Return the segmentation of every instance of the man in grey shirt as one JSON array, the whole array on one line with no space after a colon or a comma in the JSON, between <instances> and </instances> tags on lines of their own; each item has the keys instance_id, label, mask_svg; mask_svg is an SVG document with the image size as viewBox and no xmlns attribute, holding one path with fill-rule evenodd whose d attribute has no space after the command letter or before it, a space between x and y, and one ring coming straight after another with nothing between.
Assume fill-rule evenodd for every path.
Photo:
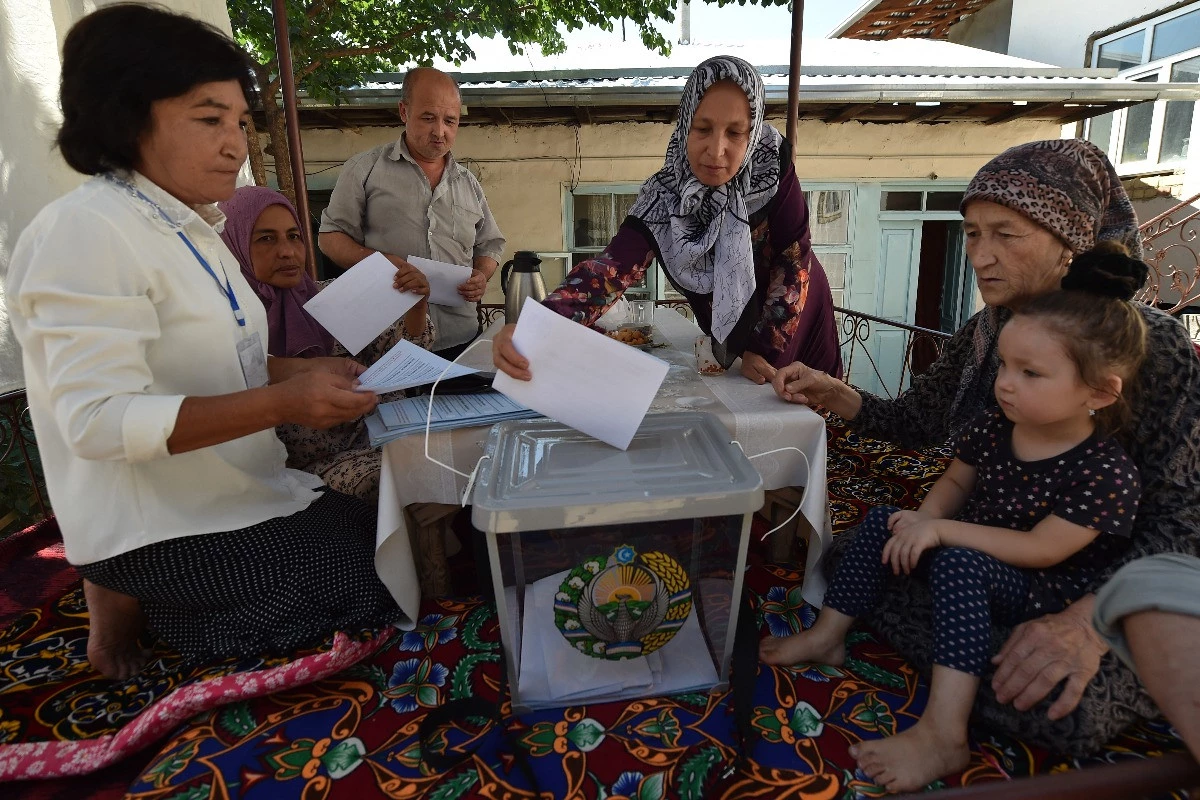
<instances>
[{"instance_id":1,"label":"man in grey shirt","mask_svg":"<svg viewBox=\"0 0 1200 800\"><path fill-rule=\"evenodd\" d=\"M475 303L482 298L488 279L496 271L505 241L489 209L478 180L451 155L459 124L461 97L452 77L433 68L410 69L405 78L399 110L405 129L399 140L354 156L345 163L322 219L318 240L321 251L341 268L348 268L375 252L383 253L402 272L417 269L405 260L411 255L472 267L472 276L459 286L465 305L429 305L435 331L434 351L453 359L479 332Z\"/></svg>"}]
</instances>

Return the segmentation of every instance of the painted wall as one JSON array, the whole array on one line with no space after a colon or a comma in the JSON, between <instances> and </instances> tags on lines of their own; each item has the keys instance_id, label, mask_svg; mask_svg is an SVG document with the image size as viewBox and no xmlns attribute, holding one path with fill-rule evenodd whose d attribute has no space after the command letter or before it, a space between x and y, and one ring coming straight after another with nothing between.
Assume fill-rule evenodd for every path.
<instances>
[{"instance_id":1,"label":"painted wall","mask_svg":"<svg viewBox=\"0 0 1200 800\"><path fill-rule=\"evenodd\" d=\"M58 104L61 42L74 22L107 2L87 0L0 0L0 109L0 187L0 309L0 392L22 387L20 357L8 323L3 286L12 252L21 232L43 206L77 186L83 178L69 169L51 145L61 120ZM224 0L167 0L166 5L206 20L228 32L231 28Z\"/></svg>"},{"instance_id":2,"label":"painted wall","mask_svg":"<svg viewBox=\"0 0 1200 800\"><path fill-rule=\"evenodd\" d=\"M1173 6L1174 0L1040 0L999 0L978 14L952 29L950 40L965 45L993 49L1005 20L1006 6L1011 6L1011 26L1007 33L1008 55L1068 68L1084 67L1086 41L1092 34Z\"/></svg>"},{"instance_id":3,"label":"painted wall","mask_svg":"<svg viewBox=\"0 0 1200 800\"><path fill-rule=\"evenodd\" d=\"M480 180L494 214L507 239L506 258L515 250L558 251L564 248L562 214L564 197L575 183L639 183L660 167L672 126L653 122L590 126L504 127L492 126L464 127L459 134L454 153ZM1011 145L1036 139L1057 137L1060 129L1052 123L1020 121L992 127L963 123L932 125L881 125L852 122L831 125L816 121L800 122L797 168L802 183L948 179L966 182L984 162ZM343 162L351 155L397 139L400 128L364 128L357 130L305 130L303 139L310 190L332 189ZM501 302L502 295L494 278L484 302Z\"/></svg>"}]
</instances>

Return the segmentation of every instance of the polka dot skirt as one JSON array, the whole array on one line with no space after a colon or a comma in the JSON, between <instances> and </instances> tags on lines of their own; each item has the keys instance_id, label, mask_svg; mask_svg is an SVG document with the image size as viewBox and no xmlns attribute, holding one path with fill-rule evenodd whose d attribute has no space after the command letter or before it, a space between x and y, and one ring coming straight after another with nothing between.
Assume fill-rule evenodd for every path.
<instances>
[{"instance_id":1,"label":"polka dot skirt","mask_svg":"<svg viewBox=\"0 0 1200 800\"><path fill-rule=\"evenodd\" d=\"M317 643L335 631L388 624L400 617L397 605L375 572L375 510L357 499L328 490L304 511L235 531L196 535L155 543L106 560L76 567L81 574L96 584L138 597L152 630L189 659L202 659L290 652Z\"/></svg>"}]
</instances>

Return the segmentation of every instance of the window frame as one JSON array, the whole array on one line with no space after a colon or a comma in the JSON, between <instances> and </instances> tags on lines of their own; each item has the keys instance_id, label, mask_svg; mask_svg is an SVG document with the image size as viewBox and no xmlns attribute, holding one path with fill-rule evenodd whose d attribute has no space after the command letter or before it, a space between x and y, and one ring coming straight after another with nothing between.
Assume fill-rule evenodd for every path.
<instances>
[{"instance_id":1,"label":"window frame","mask_svg":"<svg viewBox=\"0 0 1200 800\"><path fill-rule=\"evenodd\" d=\"M588 182L571 185L564 182L562 186L563 251L570 255L567 265L568 273L573 266L574 257L579 254L597 254L603 252L608 243L576 247L574 240L575 217L574 198L583 195L636 195L644 182ZM643 286L631 286L627 293L631 299L662 299L662 288L669 285L665 278L660 279L658 273L661 268L656 259L657 270L648 271ZM613 219L613 233L619 228L622 221Z\"/></svg>"},{"instance_id":2,"label":"window frame","mask_svg":"<svg viewBox=\"0 0 1200 800\"><path fill-rule=\"evenodd\" d=\"M1200 101L1176 101L1158 100L1153 103L1149 145L1146 158L1134 161L1122 161L1121 156L1126 141L1129 110L1141 105L1120 109L1111 113L1112 124L1107 145L1097 144L1108 153L1119 174L1124 176L1171 171L1184 168L1194 156L1192 146L1200 147ZM1145 32L1140 63L1117 72L1117 78L1136 80L1157 74L1158 83L1170 83L1172 68L1177 64L1200 56L1200 45L1150 61L1157 26L1187 14L1200 11L1200 0L1120 29L1092 41L1089 66L1098 66L1102 46L1140 31ZM1188 156L1181 160L1162 162L1163 136L1168 102L1194 102ZM1084 138L1090 138L1093 119L1089 119L1084 130Z\"/></svg>"},{"instance_id":3,"label":"window frame","mask_svg":"<svg viewBox=\"0 0 1200 800\"><path fill-rule=\"evenodd\" d=\"M813 181L800 184L805 197L806 206L812 193L827 191L847 192L848 196L846 208L847 219L846 244L818 244L810 242L811 250L824 267L825 263L824 254L845 254L845 263L841 285L837 287L830 285L830 289L835 298L835 306L846 307L846 300L849 290L850 278L855 259L854 246L857 225L858 199L858 184L854 182L838 181ZM811 236L812 222L818 210L810 205L808 209L810 220L809 228ZM837 302L839 294L841 302Z\"/></svg>"}]
</instances>

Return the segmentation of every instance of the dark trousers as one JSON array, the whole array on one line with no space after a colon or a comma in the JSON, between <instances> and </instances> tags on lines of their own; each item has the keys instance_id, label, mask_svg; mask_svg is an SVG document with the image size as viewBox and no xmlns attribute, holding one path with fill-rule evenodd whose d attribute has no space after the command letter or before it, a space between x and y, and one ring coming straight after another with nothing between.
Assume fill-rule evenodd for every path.
<instances>
[{"instance_id":1,"label":"dark trousers","mask_svg":"<svg viewBox=\"0 0 1200 800\"><path fill-rule=\"evenodd\" d=\"M991 629L993 621L1011 626L1026 620L1030 579L1027 572L977 550L961 547L939 547L924 553L911 577L927 581L933 599L934 633L934 663L982 678L991 657ZM866 616L874 609L883 593L884 581L892 574L890 565L882 563L882 551L891 534L887 527L887 518L899 508L879 506L870 512L838 566L825 597L825 605L855 618Z\"/></svg>"}]
</instances>

